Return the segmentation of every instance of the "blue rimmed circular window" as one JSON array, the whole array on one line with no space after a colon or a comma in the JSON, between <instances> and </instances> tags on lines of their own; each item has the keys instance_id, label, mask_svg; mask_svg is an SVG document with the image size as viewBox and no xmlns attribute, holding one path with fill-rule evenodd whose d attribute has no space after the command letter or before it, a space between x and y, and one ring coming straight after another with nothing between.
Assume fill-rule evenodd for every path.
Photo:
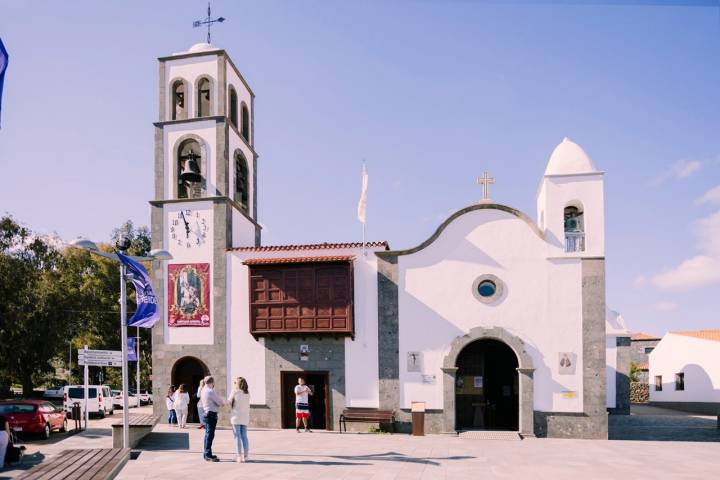
<instances>
[{"instance_id":1,"label":"blue rimmed circular window","mask_svg":"<svg viewBox=\"0 0 720 480\"><path fill-rule=\"evenodd\" d=\"M496 302L503 296L504 284L496 275L486 274L478 277L473 283L472 292L473 296L482 303L490 304Z\"/></svg>"},{"instance_id":2,"label":"blue rimmed circular window","mask_svg":"<svg viewBox=\"0 0 720 480\"><path fill-rule=\"evenodd\" d=\"M484 280L478 285L477 290L480 296L487 298L492 297L496 293L497 289L496 285L493 281L489 280Z\"/></svg>"}]
</instances>

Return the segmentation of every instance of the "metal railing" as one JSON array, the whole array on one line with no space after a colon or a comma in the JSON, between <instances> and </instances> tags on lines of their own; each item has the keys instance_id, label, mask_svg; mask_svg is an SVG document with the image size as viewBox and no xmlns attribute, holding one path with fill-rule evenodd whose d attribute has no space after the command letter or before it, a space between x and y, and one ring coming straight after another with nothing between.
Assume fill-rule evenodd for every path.
<instances>
[{"instance_id":1,"label":"metal railing","mask_svg":"<svg viewBox=\"0 0 720 480\"><path fill-rule=\"evenodd\" d=\"M581 252L585 251L585 236L584 232L565 232L565 252Z\"/></svg>"}]
</instances>

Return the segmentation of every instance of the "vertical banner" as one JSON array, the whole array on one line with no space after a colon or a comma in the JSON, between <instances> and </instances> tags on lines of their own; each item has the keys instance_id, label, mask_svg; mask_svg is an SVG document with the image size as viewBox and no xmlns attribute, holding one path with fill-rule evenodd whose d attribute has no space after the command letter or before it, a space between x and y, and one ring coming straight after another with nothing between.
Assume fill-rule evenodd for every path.
<instances>
[{"instance_id":1,"label":"vertical banner","mask_svg":"<svg viewBox=\"0 0 720 480\"><path fill-rule=\"evenodd\" d=\"M138 357L137 356L137 346L136 337L128 337L128 346L127 344L128 350L128 361L137 361Z\"/></svg>"},{"instance_id":2,"label":"vertical banner","mask_svg":"<svg viewBox=\"0 0 720 480\"><path fill-rule=\"evenodd\" d=\"M168 264L168 327L210 327L210 300L209 263L196 263L194 264Z\"/></svg>"}]
</instances>

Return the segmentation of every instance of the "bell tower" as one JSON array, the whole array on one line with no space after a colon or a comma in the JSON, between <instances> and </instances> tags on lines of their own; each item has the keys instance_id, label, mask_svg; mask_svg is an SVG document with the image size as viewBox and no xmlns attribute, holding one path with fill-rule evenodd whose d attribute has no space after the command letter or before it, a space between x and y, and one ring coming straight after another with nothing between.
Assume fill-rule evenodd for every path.
<instances>
[{"instance_id":1,"label":"bell tower","mask_svg":"<svg viewBox=\"0 0 720 480\"><path fill-rule=\"evenodd\" d=\"M254 93L225 50L203 42L186 51L159 58L159 119L155 124L155 181L154 198L151 202L152 248L166 248L174 257L167 265L153 265L155 287L165 319L153 328L153 393L156 405L163 405L162 399L168 386L183 383L193 394L203 373L227 379L228 333L227 250L232 247L259 245L261 228L257 221L257 154L254 149ZM224 382L216 382L219 394L226 394Z\"/></svg>"}]
</instances>

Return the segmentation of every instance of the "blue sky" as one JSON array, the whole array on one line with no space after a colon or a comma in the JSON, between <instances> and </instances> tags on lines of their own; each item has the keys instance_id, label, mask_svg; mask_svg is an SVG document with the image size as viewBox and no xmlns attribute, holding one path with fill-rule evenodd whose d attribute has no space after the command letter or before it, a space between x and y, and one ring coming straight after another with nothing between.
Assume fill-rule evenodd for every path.
<instances>
[{"instance_id":1,"label":"blue sky","mask_svg":"<svg viewBox=\"0 0 720 480\"><path fill-rule=\"evenodd\" d=\"M581 145L606 174L607 292L608 304L622 313L631 328L661 334L670 329L720 328L720 75L720 9L711 2L465 2L408 1L382 2L213 2L214 11L229 20L214 30L214 43L226 49L256 92L256 148L259 153L259 219L265 227L263 243L360 240L361 229L355 217L361 160L366 158L369 172L368 239L386 239L396 248L413 246L424 240L448 214L480 199L481 192L474 179L486 169L496 178L491 197L535 216L535 194L550 152L566 135ZM6 78L0 137L0 165L4 181L0 193L0 212L9 212L38 232L55 232L68 239L81 234L101 241L126 218L147 225L153 178L153 121L157 120L157 57L184 50L204 38L204 32L191 27L192 20L205 16L203 1L105 2L23 2L0 0L0 34L11 56ZM652 3L682 3L696 6L657 6Z\"/></svg>"}]
</instances>

